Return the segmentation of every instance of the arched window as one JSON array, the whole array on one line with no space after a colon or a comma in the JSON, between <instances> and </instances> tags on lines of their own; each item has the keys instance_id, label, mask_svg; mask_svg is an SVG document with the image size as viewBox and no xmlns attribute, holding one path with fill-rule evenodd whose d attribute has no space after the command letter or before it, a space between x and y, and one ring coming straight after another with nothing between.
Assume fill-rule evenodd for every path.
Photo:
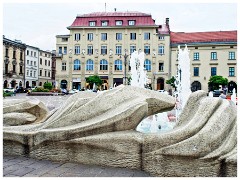
<instances>
[{"instance_id":1,"label":"arched window","mask_svg":"<svg viewBox=\"0 0 240 180\"><path fill-rule=\"evenodd\" d=\"M201 90L201 83L198 81L194 81L191 86L191 91L194 92L200 90Z\"/></svg>"},{"instance_id":2,"label":"arched window","mask_svg":"<svg viewBox=\"0 0 240 180\"><path fill-rule=\"evenodd\" d=\"M91 71L95 70L94 69L94 64L93 60L89 59L88 61L87 59L86 66L86 70Z\"/></svg>"},{"instance_id":3,"label":"arched window","mask_svg":"<svg viewBox=\"0 0 240 180\"><path fill-rule=\"evenodd\" d=\"M115 65L114 63L115 67L114 65L115 68L115 71L122 71L122 60L115 60Z\"/></svg>"},{"instance_id":4,"label":"arched window","mask_svg":"<svg viewBox=\"0 0 240 180\"><path fill-rule=\"evenodd\" d=\"M75 61L74 59L74 70L81 70L80 60L76 59Z\"/></svg>"},{"instance_id":5,"label":"arched window","mask_svg":"<svg viewBox=\"0 0 240 180\"><path fill-rule=\"evenodd\" d=\"M144 67L147 71L151 71L151 61L147 59L144 61Z\"/></svg>"},{"instance_id":6,"label":"arched window","mask_svg":"<svg viewBox=\"0 0 240 180\"><path fill-rule=\"evenodd\" d=\"M104 59L100 61L100 70L108 70L108 61Z\"/></svg>"}]
</instances>

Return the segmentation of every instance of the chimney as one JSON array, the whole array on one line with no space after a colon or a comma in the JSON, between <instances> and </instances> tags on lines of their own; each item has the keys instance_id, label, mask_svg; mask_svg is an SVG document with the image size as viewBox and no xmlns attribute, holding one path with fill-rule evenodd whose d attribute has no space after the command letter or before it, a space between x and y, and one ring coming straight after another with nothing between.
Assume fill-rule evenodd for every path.
<instances>
[{"instance_id":1,"label":"chimney","mask_svg":"<svg viewBox=\"0 0 240 180\"><path fill-rule=\"evenodd\" d=\"M169 26L169 18L166 18L166 25Z\"/></svg>"}]
</instances>

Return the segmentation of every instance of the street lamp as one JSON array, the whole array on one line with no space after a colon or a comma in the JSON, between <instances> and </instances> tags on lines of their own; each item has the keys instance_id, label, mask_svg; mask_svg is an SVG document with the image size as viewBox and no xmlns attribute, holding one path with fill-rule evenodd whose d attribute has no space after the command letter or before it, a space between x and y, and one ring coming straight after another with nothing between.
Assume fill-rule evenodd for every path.
<instances>
[{"instance_id":1,"label":"street lamp","mask_svg":"<svg viewBox=\"0 0 240 180\"><path fill-rule=\"evenodd\" d=\"M124 60L124 64L125 68L124 73L124 85L127 85L127 76L126 75L127 71L126 67L127 63L127 57L128 57L127 53L127 49L125 49Z\"/></svg>"}]
</instances>

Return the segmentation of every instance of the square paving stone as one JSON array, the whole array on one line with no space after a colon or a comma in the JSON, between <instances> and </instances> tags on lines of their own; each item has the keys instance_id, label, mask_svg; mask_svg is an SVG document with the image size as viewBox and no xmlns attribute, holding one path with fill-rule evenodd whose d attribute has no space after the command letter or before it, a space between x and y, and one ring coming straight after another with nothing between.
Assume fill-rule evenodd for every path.
<instances>
[{"instance_id":1,"label":"square paving stone","mask_svg":"<svg viewBox=\"0 0 240 180\"><path fill-rule=\"evenodd\" d=\"M27 167L22 167L24 168L17 169L17 170L10 173L12 175L20 176L20 177L25 175L33 171L35 169Z\"/></svg>"}]
</instances>

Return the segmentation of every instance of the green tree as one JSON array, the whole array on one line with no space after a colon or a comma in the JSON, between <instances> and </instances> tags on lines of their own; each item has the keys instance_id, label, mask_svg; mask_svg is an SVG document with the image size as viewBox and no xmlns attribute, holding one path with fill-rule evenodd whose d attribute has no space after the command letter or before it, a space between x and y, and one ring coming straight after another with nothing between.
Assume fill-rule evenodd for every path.
<instances>
[{"instance_id":1,"label":"green tree","mask_svg":"<svg viewBox=\"0 0 240 180\"><path fill-rule=\"evenodd\" d=\"M46 89L51 90L53 86L52 87L52 83L48 82L44 83L43 87L44 85L44 89Z\"/></svg>"},{"instance_id":2,"label":"green tree","mask_svg":"<svg viewBox=\"0 0 240 180\"><path fill-rule=\"evenodd\" d=\"M176 79L175 78L173 75L169 80L166 80L166 84L170 84L173 88L176 88L175 84L174 84Z\"/></svg>"},{"instance_id":3,"label":"green tree","mask_svg":"<svg viewBox=\"0 0 240 180\"><path fill-rule=\"evenodd\" d=\"M217 90L218 90L220 85L224 86L228 84L228 79L221 76L214 75L216 76L211 76L208 83L209 89L210 91Z\"/></svg>"},{"instance_id":4,"label":"green tree","mask_svg":"<svg viewBox=\"0 0 240 180\"><path fill-rule=\"evenodd\" d=\"M92 75L94 76L90 76L86 78L86 82L90 84L90 86L93 86L94 82L97 86L101 86L103 82L102 81L100 77L96 75Z\"/></svg>"}]
</instances>

